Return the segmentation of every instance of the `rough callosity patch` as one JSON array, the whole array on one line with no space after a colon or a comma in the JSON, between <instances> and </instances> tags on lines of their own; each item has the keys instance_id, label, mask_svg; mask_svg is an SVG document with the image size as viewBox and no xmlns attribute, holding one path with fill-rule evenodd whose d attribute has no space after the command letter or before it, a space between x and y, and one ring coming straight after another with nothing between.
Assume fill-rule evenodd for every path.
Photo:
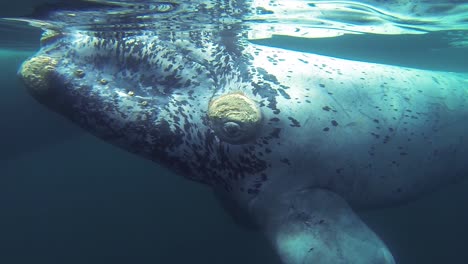
<instances>
[{"instance_id":1,"label":"rough callosity patch","mask_svg":"<svg viewBox=\"0 0 468 264\"><path fill-rule=\"evenodd\" d=\"M212 101L209 106L208 112L208 116L211 121L214 130L220 138L231 143L241 143L249 140L254 137L262 119L261 113L255 102L244 95L240 93L231 93L222 96Z\"/></svg>"},{"instance_id":2,"label":"rough callosity patch","mask_svg":"<svg viewBox=\"0 0 468 264\"><path fill-rule=\"evenodd\" d=\"M58 63L56 59L46 56L38 56L30 59L24 62L20 70L20 74L27 87L33 92L38 93L42 93L46 92L50 87L50 82L49 84L51 74L54 72L57 64Z\"/></svg>"},{"instance_id":3,"label":"rough callosity patch","mask_svg":"<svg viewBox=\"0 0 468 264\"><path fill-rule=\"evenodd\" d=\"M239 93L232 93L220 97L216 99L211 102L208 114L209 114L210 118L216 118L221 119L228 118L236 121L250 123L254 123L258 122L261 118L261 113L255 103L244 95Z\"/></svg>"}]
</instances>

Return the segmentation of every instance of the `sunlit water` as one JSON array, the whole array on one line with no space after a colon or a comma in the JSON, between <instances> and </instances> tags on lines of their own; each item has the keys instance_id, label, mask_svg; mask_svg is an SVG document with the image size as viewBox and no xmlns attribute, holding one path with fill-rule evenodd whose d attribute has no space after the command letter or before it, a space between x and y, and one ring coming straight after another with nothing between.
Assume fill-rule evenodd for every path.
<instances>
[{"instance_id":1,"label":"sunlit water","mask_svg":"<svg viewBox=\"0 0 468 264\"><path fill-rule=\"evenodd\" d=\"M17 38L2 38L0 48L14 47L36 49L40 32L104 32L108 34L165 34L209 30L229 30L238 32L251 41L263 44L351 59L371 61L406 66L441 70L464 71L466 64L462 62L468 48L468 3L464 1L421 0L413 1L395 0L327 1L285 0L250 0L224 1L218 0L206 1L202 0L188 1L121 1L90 0L86 1L75 1L73 5L49 6L39 8L30 16L24 17L8 18L1 21L0 28L2 34L15 34Z\"/></svg>"},{"instance_id":2,"label":"sunlit water","mask_svg":"<svg viewBox=\"0 0 468 264\"><path fill-rule=\"evenodd\" d=\"M2 148L9 163L2 163L0 187L0 199L2 206L0 263L197 263L276 263L262 240L240 232L209 196L208 190L192 183L169 175L167 171L156 171L154 165L115 149L103 143L75 132L44 112L27 97L4 96L0 107L7 115L2 118ZM3 20L0 24L0 37L0 54L5 61L3 71L11 81L21 59L12 60L7 56L27 57L39 48L39 40L43 31L80 32L106 32L110 34L169 34L173 31L182 32L225 29L244 32L244 37L256 43L350 59L438 70L468 72L468 7L464 1L360 1L231 1L201 1L91 1L70 7L41 9L33 16ZM366 220L383 236L402 263L443 263L444 256L451 256L451 263L466 263L464 239L468 234L466 227L466 183L406 207L368 216ZM31 151L32 145L40 141L52 151ZM66 174L50 172L58 168Z\"/></svg>"}]
</instances>

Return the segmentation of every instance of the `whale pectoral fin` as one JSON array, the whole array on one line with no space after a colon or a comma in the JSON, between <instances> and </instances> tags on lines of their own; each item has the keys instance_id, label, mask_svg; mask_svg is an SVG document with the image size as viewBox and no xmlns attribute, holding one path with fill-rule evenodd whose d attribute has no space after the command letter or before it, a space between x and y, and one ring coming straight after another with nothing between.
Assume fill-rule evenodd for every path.
<instances>
[{"instance_id":1,"label":"whale pectoral fin","mask_svg":"<svg viewBox=\"0 0 468 264\"><path fill-rule=\"evenodd\" d=\"M311 189L293 193L289 193L268 201L268 207L264 202L257 218L264 231L276 250L279 256L285 264L308 264L331 263L338 264L342 263L351 264L384 264L395 263L392 255L385 245L371 229L354 213L345 200L335 193L321 189Z\"/></svg>"}]
</instances>

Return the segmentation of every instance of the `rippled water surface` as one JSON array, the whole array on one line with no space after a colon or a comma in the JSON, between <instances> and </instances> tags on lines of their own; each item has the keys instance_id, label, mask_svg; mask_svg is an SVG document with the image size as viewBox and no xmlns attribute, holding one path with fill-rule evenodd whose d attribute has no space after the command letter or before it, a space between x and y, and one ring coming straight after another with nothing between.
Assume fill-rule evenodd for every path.
<instances>
[{"instance_id":1,"label":"rippled water surface","mask_svg":"<svg viewBox=\"0 0 468 264\"><path fill-rule=\"evenodd\" d=\"M128 29L183 30L226 27L241 25L267 38L269 34L277 34L302 37L313 37L330 36L346 33L363 33L394 34L421 33L446 30L466 30L468 23L468 4L463 1L426 1L422 0L410 1L397 0L381 1L377 0L349 1L268 0L236 0L226 1L216 0L208 1L204 0L184 1L120 1L88 0L73 4L60 6L56 5L45 6L36 10L34 16L38 18L36 26L56 28L83 29ZM254 33L251 37L257 37Z\"/></svg>"},{"instance_id":2,"label":"rippled water surface","mask_svg":"<svg viewBox=\"0 0 468 264\"><path fill-rule=\"evenodd\" d=\"M241 0L223 1L219 0L171 1L122 1L88 0L38 6L32 14L21 17L11 17L0 20L0 33L12 37L0 39L0 49L17 48L36 50L41 33L47 34L73 32L129 35L134 34L180 34L207 30L240 34L247 39L262 44L344 58L428 69L456 71L467 71L468 65L466 57L468 53L468 2L464 0L449 1L435 0L429 1L425 0L407 1L403 0L323 1L289 0Z\"/></svg>"}]
</instances>

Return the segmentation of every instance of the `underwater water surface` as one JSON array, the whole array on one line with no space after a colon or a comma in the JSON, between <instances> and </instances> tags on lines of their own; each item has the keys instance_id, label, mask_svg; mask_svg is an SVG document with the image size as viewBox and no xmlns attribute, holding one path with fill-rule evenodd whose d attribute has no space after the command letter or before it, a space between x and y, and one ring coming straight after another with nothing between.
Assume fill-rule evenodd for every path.
<instances>
[{"instance_id":1,"label":"underwater water surface","mask_svg":"<svg viewBox=\"0 0 468 264\"><path fill-rule=\"evenodd\" d=\"M20 64L38 49L41 30L27 23L1 21L0 26L0 80L2 92L0 105L0 263L12 264L35 263L224 263L266 263L273 264L280 263L261 234L238 227L216 200L208 187L188 181L157 165L109 145L79 129L57 114L50 112L30 97L16 76ZM462 0L434 8L432 19L445 23L427 22L433 32L418 35L413 32L423 30L419 22L385 13L385 18L392 22L379 29L396 30L398 34L389 34L363 26L363 22L355 18L374 15L381 18L383 13L366 5L352 8L354 14L344 18L341 13L330 13L326 20L348 24L352 21L361 26L352 30L362 30L368 34L355 34L336 32L334 37L302 37L296 34L286 34L298 21L291 20L273 31L282 34L270 36L264 25L277 26L275 19L265 20L255 31L256 37L250 40L261 44L349 59L434 70L468 72L468 48L465 42L468 32L466 21L466 5ZM468 182L463 180L406 205L361 213L364 219L388 245L398 263L467 263L466 239L468 235ZM0 17L18 17L32 13L39 1L21 1L1 4ZM308 34L319 34L312 25L317 21L307 21L300 29ZM402 18L412 21L411 27L399 27ZM339 1L314 1L317 5L325 3L344 3ZM450 4L463 7L449 9ZM330 27L340 26L331 22ZM320 34L332 34L320 30ZM152 1L137 1L144 4ZM49 3L62 1L43 1Z\"/></svg>"}]
</instances>

